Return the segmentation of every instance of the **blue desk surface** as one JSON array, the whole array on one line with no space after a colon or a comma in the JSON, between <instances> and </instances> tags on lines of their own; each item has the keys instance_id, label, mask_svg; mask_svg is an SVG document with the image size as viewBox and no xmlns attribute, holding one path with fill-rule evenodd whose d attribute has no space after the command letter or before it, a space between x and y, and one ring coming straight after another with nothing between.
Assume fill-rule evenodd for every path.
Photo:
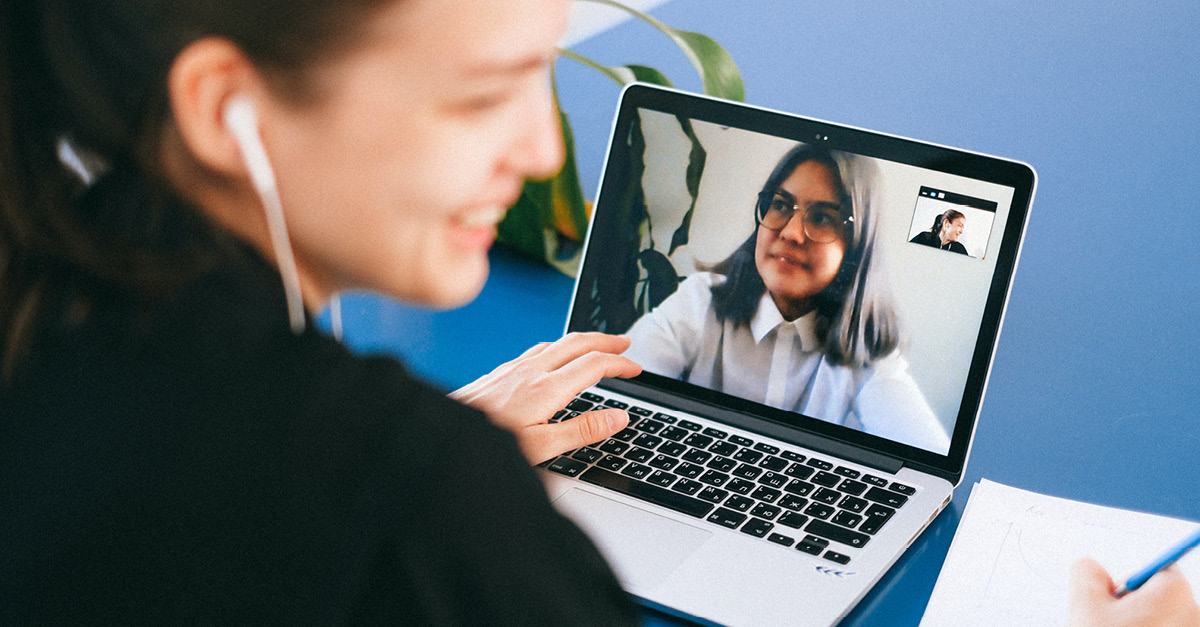
<instances>
[{"instance_id":1,"label":"blue desk surface","mask_svg":"<svg viewBox=\"0 0 1200 627\"><path fill-rule=\"evenodd\" d=\"M1200 333L1192 318L1200 293L1200 229L1197 216L1200 155L1200 5L1184 0L1143 3L1081 3L1062 0L1011 0L1007 2L797 2L793 0L673 0L653 13L676 27L707 33L725 45L743 69L749 103L1023 160L1039 170L1039 188L967 474L950 507L846 620L847 625L916 625L928 600L973 483L982 477L1058 496L1200 520L1200 364ZM574 281L511 253L495 251L493 275L479 300L460 310L435 314L368 296L349 296L344 305L347 342L358 350L398 354L419 372L448 387L462 385L539 341L553 340L562 331ZM574 124L586 192L594 194L618 87L565 60L559 63L560 97ZM699 89L686 59L661 36L640 23L628 23L577 46L577 51L611 64L638 62L659 67L686 89ZM675 624L672 619L649 615L648 624Z\"/></svg>"}]
</instances>

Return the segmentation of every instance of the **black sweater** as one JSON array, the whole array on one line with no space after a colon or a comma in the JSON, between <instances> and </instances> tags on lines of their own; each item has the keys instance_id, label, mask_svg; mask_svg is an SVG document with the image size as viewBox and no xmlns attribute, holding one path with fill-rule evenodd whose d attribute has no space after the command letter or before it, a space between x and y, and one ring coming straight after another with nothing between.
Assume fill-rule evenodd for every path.
<instances>
[{"instance_id":1,"label":"black sweater","mask_svg":"<svg viewBox=\"0 0 1200 627\"><path fill-rule=\"evenodd\" d=\"M636 623L636 612L596 550L579 530L555 512L511 435L412 376L392 359L358 357L314 330L297 337L290 332L277 272L258 257L251 264L214 271L149 307L111 294L74 323L69 313L43 328L14 382L0 388L0 615L6 624L239 625L611 625Z\"/></svg>"}]
</instances>

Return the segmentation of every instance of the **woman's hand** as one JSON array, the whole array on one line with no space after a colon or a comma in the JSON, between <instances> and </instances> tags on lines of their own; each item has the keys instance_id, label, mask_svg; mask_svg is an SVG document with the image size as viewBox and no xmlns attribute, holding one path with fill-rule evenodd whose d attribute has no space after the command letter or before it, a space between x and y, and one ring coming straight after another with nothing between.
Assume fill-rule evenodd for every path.
<instances>
[{"instance_id":1,"label":"woman's hand","mask_svg":"<svg viewBox=\"0 0 1200 627\"><path fill-rule=\"evenodd\" d=\"M1103 567L1093 560L1085 558L1074 563L1071 574L1070 626L1078 627L1200 627L1200 612L1189 584L1177 567L1173 566L1156 574L1138 589L1118 599L1113 596L1116 586Z\"/></svg>"},{"instance_id":2,"label":"woman's hand","mask_svg":"<svg viewBox=\"0 0 1200 627\"><path fill-rule=\"evenodd\" d=\"M548 420L581 392L606 377L631 377L641 373L641 366L620 355L631 346L629 337L592 333L572 333L555 342L538 344L513 361L505 363L478 380L450 394L450 398L485 412L495 424L514 433L524 454L531 463L536 464L560 453L605 439L628 425L628 414L623 410L609 409L591 411L562 423L549 424Z\"/></svg>"}]
</instances>

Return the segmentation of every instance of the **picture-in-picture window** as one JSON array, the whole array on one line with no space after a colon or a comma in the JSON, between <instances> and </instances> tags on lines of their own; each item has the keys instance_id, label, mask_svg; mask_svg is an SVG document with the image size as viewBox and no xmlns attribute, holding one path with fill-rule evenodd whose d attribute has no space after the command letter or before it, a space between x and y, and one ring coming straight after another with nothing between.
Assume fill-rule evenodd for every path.
<instances>
[{"instance_id":1,"label":"picture-in-picture window","mask_svg":"<svg viewBox=\"0 0 1200 627\"><path fill-rule=\"evenodd\" d=\"M922 186L919 191L908 238L911 243L923 245L945 251L981 258L985 255L997 209L997 203L952 192Z\"/></svg>"}]
</instances>

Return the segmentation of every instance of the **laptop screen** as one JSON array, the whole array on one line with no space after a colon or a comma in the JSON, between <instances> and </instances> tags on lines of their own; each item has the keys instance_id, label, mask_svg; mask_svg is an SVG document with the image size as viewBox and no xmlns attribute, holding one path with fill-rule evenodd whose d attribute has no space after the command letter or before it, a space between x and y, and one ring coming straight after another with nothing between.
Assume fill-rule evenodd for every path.
<instances>
[{"instance_id":1,"label":"laptop screen","mask_svg":"<svg viewBox=\"0 0 1200 627\"><path fill-rule=\"evenodd\" d=\"M985 156L641 85L626 91L619 111L568 329L630 334L633 341L627 355L645 367L641 382L720 406L930 462L965 454L979 407L1032 190L1033 174L1026 166Z\"/></svg>"}]
</instances>

